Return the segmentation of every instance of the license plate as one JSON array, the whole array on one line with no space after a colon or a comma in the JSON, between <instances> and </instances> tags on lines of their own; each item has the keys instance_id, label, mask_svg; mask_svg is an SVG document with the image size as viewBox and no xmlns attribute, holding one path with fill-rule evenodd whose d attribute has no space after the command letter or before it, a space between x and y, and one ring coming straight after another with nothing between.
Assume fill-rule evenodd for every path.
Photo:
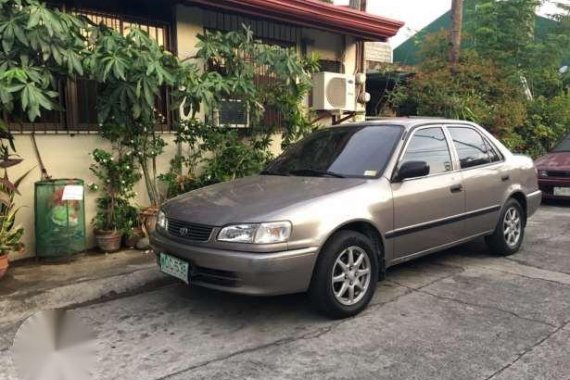
<instances>
[{"instance_id":1,"label":"license plate","mask_svg":"<svg viewBox=\"0 0 570 380\"><path fill-rule=\"evenodd\" d=\"M570 196L570 187L554 187L553 192L554 195L557 196Z\"/></svg>"},{"instance_id":2,"label":"license plate","mask_svg":"<svg viewBox=\"0 0 570 380\"><path fill-rule=\"evenodd\" d=\"M183 281L187 284L189 284L189 264L186 262L175 257L162 253L160 253L160 270L164 273L170 275L179 279Z\"/></svg>"}]
</instances>

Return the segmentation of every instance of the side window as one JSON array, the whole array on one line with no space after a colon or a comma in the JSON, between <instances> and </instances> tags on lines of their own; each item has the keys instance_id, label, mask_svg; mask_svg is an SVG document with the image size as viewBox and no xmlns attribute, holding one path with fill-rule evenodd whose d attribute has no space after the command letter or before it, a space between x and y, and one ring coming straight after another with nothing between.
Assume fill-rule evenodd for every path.
<instances>
[{"instance_id":1,"label":"side window","mask_svg":"<svg viewBox=\"0 0 570 380\"><path fill-rule=\"evenodd\" d=\"M433 127L419 130L414 133L407 148L406 152L403 157L402 164L411 161L426 161L430 168L429 174L434 174L451 171L453 169L451 156L445 136L442 129L438 127Z\"/></svg>"},{"instance_id":2,"label":"side window","mask_svg":"<svg viewBox=\"0 0 570 380\"><path fill-rule=\"evenodd\" d=\"M491 162L498 162L502 160L502 157L495 145L493 145L486 137L485 140L487 146L490 159Z\"/></svg>"},{"instance_id":3,"label":"side window","mask_svg":"<svg viewBox=\"0 0 570 380\"><path fill-rule=\"evenodd\" d=\"M449 127L448 129L452 137L455 147L457 151L461 167L462 168L468 168L489 163L491 162L489 156L488 147L480 134L476 131L470 128L458 127Z\"/></svg>"}]
</instances>

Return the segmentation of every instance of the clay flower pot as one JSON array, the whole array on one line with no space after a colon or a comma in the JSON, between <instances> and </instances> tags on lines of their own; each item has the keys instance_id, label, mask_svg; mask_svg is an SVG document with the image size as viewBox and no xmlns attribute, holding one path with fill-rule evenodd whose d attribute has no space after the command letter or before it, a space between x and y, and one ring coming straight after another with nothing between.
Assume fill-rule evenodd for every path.
<instances>
[{"instance_id":1,"label":"clay flower pot","mask_svg":"<svg viewBox=\"0 0 570 380\"><path fill-rule=\"evenodd\" d=\"M158 208L154 207L150 207L143 210L138 214L143 224L144 230L148 237L155 230L157 221Z\"/></svg>"},{"instance_id":2,"label":"clay flower pot","mask_svg":"<svg viewBox=\"0 0 570 380\"><path fill-rule=\"evenodd\" d=\"M135 248L139 240L145 237L145 235L141 227L136 227L131 230L130 234L126 235L124 241L126 247L131 248Z\"/></svg>"},{"instance_id":3,"label":"clay flower pot","mask_svg":"<svg viewBox=\"0 0 570 380\"><path fill-rule=\"evenodd\" d=\"M102 251L106 253L110 253L118 251L121 247L122 238L122 234L117 231L107 231L95 230L95 238L97 245Z\"/></svg>"},{"instance_id":4,"label":"clay flower pot","mask_svg":"<svg viewBox=\"0 0 570 380\"><path fill-rule=\"evenodd\" d=\"M8 259L8 255L6 254L0 254L0 280L5 275L8 269L9 265Z\"/></svg>"}]
</instances>

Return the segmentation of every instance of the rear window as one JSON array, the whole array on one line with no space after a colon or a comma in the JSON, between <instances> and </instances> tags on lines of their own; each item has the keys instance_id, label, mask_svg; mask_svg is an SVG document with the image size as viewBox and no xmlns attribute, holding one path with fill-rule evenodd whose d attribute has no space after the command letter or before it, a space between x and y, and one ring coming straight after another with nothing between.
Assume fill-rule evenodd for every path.
<instances>
[{"instance_id":1,"label":"rear window","mask_svg":"<svg viewBox=\"0 0 570 380\"><path fill-rule=\"evenodd\" d=\"M463 169L486 164L492 162L489 156L488 147L483 138L478 132L470 128L458 127L450 127L448 129L450 133L458 155L462 169Z\"/></svg>"}]
</instances>

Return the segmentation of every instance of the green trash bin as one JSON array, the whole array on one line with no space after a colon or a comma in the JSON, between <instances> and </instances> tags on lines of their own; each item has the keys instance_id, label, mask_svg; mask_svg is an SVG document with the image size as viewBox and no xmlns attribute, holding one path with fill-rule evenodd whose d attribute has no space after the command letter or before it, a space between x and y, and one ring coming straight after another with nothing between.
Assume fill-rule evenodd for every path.
<instances>
[{"instance_id":1,"label":"green trash bin","mask_svg":"<svg viewBox=\"0 0 570 380\"><path fill-rule=\"evenodd\" d=\"M35 183L35 222L36 256L42 258L51 258L55 259L69 257L85 250L86 246L84 195L84 181L79 179L58 179L54 180L39 181Z\"/></svg>"}]
</instances>

